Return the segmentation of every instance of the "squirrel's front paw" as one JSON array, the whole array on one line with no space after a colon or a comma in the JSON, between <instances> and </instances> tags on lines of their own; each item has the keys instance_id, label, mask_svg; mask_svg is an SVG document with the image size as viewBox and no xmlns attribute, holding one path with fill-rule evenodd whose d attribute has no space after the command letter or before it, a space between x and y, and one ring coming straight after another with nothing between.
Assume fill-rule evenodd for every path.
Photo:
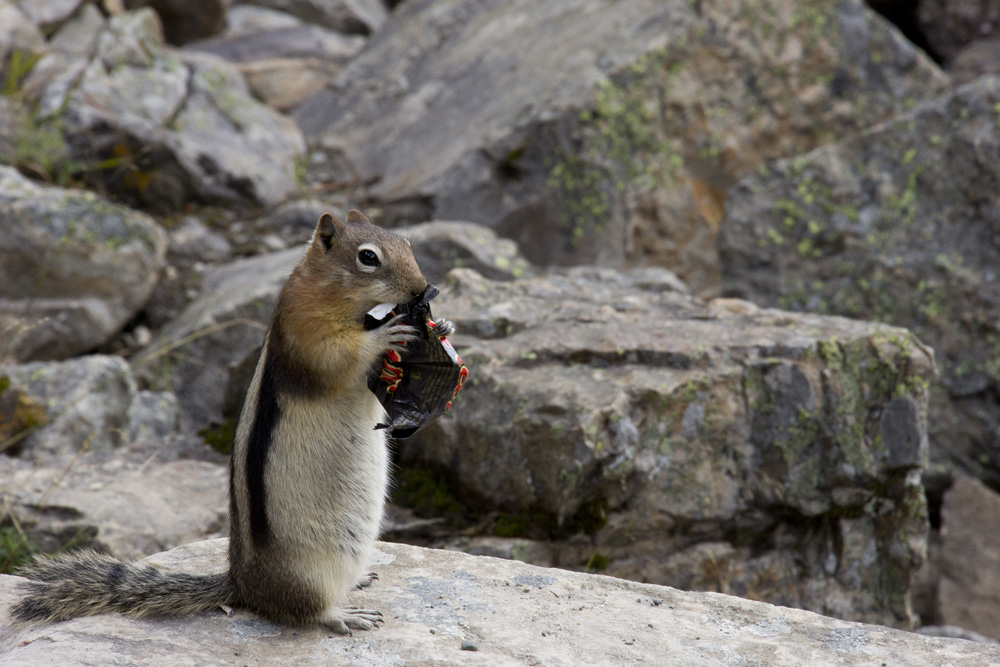
<instances>
[{"instance_id":1,"label":"squirrel's front paw","mask_svg":"<svg viewBox=\"0 0 1000 667\"><path fill-rule=\"evenodd\" d=\"M433 321L433 334L440 337L446 337L452 335L455 331L455 325L450 321L443 318L439 318Z\"/></svg>"},{"instance_id":2,"label":"squirrel's front paw","mask_svg":"<svg viewBox=\"0 0 1000 667\"><path fill-rule=\"evenodd\" d=\"M398 323L402 316L397 316L384 325L374 330L372 333L378 337L379 347L384 350L392 350L401 353L405 350L407 344L415 342L420 338L418 330L412 326Z\"/></svg>"}]
</instances>

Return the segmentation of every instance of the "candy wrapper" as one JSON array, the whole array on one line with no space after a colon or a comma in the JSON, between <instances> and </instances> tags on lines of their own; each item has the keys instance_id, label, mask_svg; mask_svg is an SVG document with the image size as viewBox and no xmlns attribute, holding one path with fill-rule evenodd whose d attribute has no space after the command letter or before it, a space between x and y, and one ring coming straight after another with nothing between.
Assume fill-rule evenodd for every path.
<instances>
[{"instance_id":1,"label":"candy wrapper","mask_svg":"<svg viewBox=\"0 0 1000 667\"><path fill-rule=\"evenodd\" d=\"M429 303L440 291L430 284L423 293L410 302L396 305L386 314L386 308L375 308L365 317L365 328L370 330L383 325L398 314L403 316L398 323L413 326L419 331L420 339L407 345L402 354L390 350L383 356L381 366L369 376L368 386L388 412L389 423L376 425L376 428L389 428L391 438L404 439L415 434L447 411L460 390L469 372L447 338L435 334Z\"/></svg>"}]
</instances>

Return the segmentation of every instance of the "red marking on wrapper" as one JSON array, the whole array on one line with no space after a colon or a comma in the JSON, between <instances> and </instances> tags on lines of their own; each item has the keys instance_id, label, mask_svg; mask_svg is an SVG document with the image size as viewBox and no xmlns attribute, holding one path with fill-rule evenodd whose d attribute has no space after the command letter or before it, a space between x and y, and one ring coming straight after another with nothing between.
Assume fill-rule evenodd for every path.
<instances>
[{"instance_id":1,"label":"red marking on wrapper","mask_svg":"<svg viewBox=\"0 0 1000 667\"><path fill-rule=\"evenodd\" d=\"M394 393L403 377L403 368L392 365L388 357L395 354L395 359L391 360L398 362L400 358L398 354L393 351L390 351L383 360L383 364L379 379L383 381L387 384L386 391L389 393Z\"/></svg>"},{"instance_id":2,"label":"red marking on wrapper","mask_svg":"<svg viewBox=\"0 0 1000 667\"><path fill-rule=\"evenodd\" d=\"M460 392L469 373L468 369L461 361L460 357L456 353L456 359L459 364L462 364L457 385L454 390L452 397L447 403L445 407L445 413L449 410L454 400Z\"/></svg>"}]
</instances>

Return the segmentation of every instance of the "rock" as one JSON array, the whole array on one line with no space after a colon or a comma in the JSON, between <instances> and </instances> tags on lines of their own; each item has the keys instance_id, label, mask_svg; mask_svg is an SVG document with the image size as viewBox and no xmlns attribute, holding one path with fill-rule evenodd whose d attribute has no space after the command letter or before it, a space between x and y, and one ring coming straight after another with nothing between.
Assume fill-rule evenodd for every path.
<instances>
[{"instance_id":1,"label":"rock","mask_svg":"<svg viewBox=\"0 0 1000 667\"><path fill-rule=\"evenodd\" d=\"M136 391L129 365L120 357L90 356L63 362L0 366L0 439L3 427L11 423L7 397L15 398L14 421L26 412L35 425L22 438L4 441L6 456L0 456L0 495L6 512L37 550L49 552L72 546L92 546L128 556L146 555L191 540L217 535L226 522L227 468L220 460L170 460L178 456L214 457L200 442L196 451L177 434L177 401L173 394Z\"/></svg>"},{"instance_id":2,"label":"rock","mask_svg":"<svg viewBox=\"0 0 1000 667\"><path fill-rule=\"evenodd\" d=\"M280 11L290 14L307 23L313 24L344 33L366 35L378 31L387 18L386 6L379 0L242 0L249 4Z\"/></svg>"},{"instance_id":3,"label":"rock","mask_svg":"<svg viewBox=\"0 0 1000 667\"><path fill-rule=\"evenodd\" d=\"M475 223L435 221L398 231L409 240L418 263L428 280L433 283L441 283L450 269L458 267L470 268L488 278L496 280L509 280L533 275L535 269L523 256L515 243L507 239L498 238L495 232Z\"/></svg>"},{"instance_id":4,"label":"rock","mask_svg":"<svg viewBox=\"0 0 1000 667\"><path fill-rule=\"evenodd\" d=\"M250 233L251 237L269 234L284 234L282 238L290 245L301 244L309 239L323 213L348 210L348 202L339 198L328 198L311 197L290 200L282 203L257 220Z\"/></svg>"},{"instance_id":5,"label":"rock","mask_svg":"<svg viewBox=\"0 0 1000 667\"><path fill-rule=\"evenodd\" d=\"M349 210L352 205L345 199L336 194L332 196L317 196L289 199L252 220L237 220L226 225L225 230L226 235L232 242L237 254L245 256L261 255L296 246L301 246L310 239L320 216L325 212L341 212Z\"/></svg>"},{"instance_id":6,"label":"rock","mask_svg":"<svg viewBox=\"0 0 1000 667\"><path fill-rule=\"evenodd\" d=\"M978 39L1000 34L1000 5L994 0L941 0L918 3L917 14L920 25L927 40L934 51L946 61L950 61L960 52L963 47Z\"/></svg>"},{"instance_id":7,"label":"rock","mask_svg":"<svg viewBox=\"0 0 1000 667\"><path fill-rule=\"evenodd\" d=\"M367 47L324 90L294 111L318 159L305 177L314 183L352 181L371 184L363 193L384 209L389 225L433 219L476 221L519 243L529 260L539 265L600 264L616 267L652 264L672 269L699 294L716 294L720 282L715 237L727 187L773 158L794 155L866 127L945 89L947 79L927 58L859 1L775 0L767 13L742 0L703 3L645 0L543 3L462 1L443 4L427 0L402 3Z\"/></svg>"},{"instance_id":8,"label":"rock","mask_svg":"<svg viewBox=\"0 0 1000 667\"><path fill-rule=\"evenodd\" d=\"M935 637L842 621L807 612L712 594L683 592L664 587L406 545L381 543L375 567L381 578L374 586L354 594L352 603L382 610L387 621L378 633L355 633L353 637L335 636L318 627L286 628L240 610L229 616L216 610L186 617L135 619L115 614L40 626L12 627L5 622L0 634L0 659L26 667L37 665L132 664L154 659L170 664L231 664L235 654L241 664L314 663L489 665L663 664L666 656L677 667L704 667L721 664L765 664L780 667L803 664L874 665L887 662L915 667L977 667L1000 664L996 646ZM225 539L185 546L143 561L174 572L213 573L225 569ZM0 608L5 610L15 599L18 577L0 576ZM477 646L477 654L461 650L463 641Z\"/></svg>"},{"instance_id":9,"label":"rock","mask_svg":"<svg viewBox=\"0 0 1000 667\"><path fill-rule=\"evenodd\" d=\"M56 29L72 16L79 8L84 0L35 0L23 1L14 3L26 15L28 19L46 33L50 33Z\"/></svg>"},{"instance_id":10,"label":"rock","mask_svg":"<svg viewBox=\"0 0 1000 667\"><path fill-rule=\"evenodd\" d=\"M250 356L256 357L270 319L278 292L305 251L302 246L287 251L236 261L208 272L205 279L205 292L188 306L180 316L162 329L152 343L134 356L132 362L138 377L155 390L173 390L179 399L181 430L193 432L224 422L223 407L225 390L231 370Z\"/></svg>"},{"instance_id":11,"label":"rock","mask_svg":"<svg viewBox=\"0 0 1000 667\"><path fill-rule=\"evenodd\" d=\"M14 129L16 123L24 121L28 116L23 106L17 104L7 97L0 97L0 162L17 165L16 147L18 136Z\"/></svg>"},{"instance_id":12,"label":"rock","mask_svg":"<svg viewBox=\"0 0 1000 667\"><path fill-rule=\"evenodd\" d=\"M315 26L302 23L286 15L276 21L268 16L267 20L256 19L252 16L232 23L224 33L218 37L191 45L191 49L219 56L232 62L241 63L275 59L297 59L312 58L329 65L342 65L359 52L367 42L365 38L355 35L345 35ZM231 13L236 14L239 9L249 10L249 7L235 7Z\"/></svg>"},{"instance_id":13,"label":"rock","mask_svg":"<svg viewBox=\"0 0 1000 667\"><path fill-rule=\"evenodd\" d=\"M296 27L304 25L303 21L285 12L251 5L237 4L227 12L224 34L229 35L258 33L274 29Z\"/></svg>"},{"instance_id":14,"label":"rock","mask_svg":"<svg viewBox=\"0 0 1000 667\"><path fill-rule=\"evenodd\" d=\"M16 453L20 449L23 440L35 430L48 423L48 416L44 407L39 401L26 393L22 387L14 385L9 376L0 375L0 452L8 454Z\"/></svg>"},{"instance_id":15,"label":"rock","mask_svg":"<svg viewBox=\"0 0 1000 667\"><path fill-rule=\"evenodd\" d=\"M65 98L81 76L97 45L98 38L105 26L105 20L99 9L93 3L87 3L51 37L45 57L39 60L30 71L23 88L25 98L34 101L47 89L49 95ZM53 117L55 109L51 109Z\"/></svg>"},{"instance_id":16,"label":"rock","mask_svg":"<svg viewBox=\"0 0 1000 667\"><path fill-rule=\"evenodd\" d=\"M146 215L111 203L89 192L39 185L21 176L15 169L0 166L0 217L7 222L0 227L0 328L4 342L0 350L0 358L19 360L60 359L91 350L107 341L138 313L152 291L164 262L166 236L157 224Z\"/></svg>"},{"instance_id":17,"label":"rock","mask_svg":"<svg viewBox=\"0 0 1000 667\"><path fill-rule=\"evenodd\" d=\"M125 436L129 445L141 449L155 448L167 442L177 430L179 413L176 396L169 392L138 391L133 394L128 414L129 420Z\"/></svg>"},{"instance_id":18,"label":"rock","mask_svg":"<svg viewBox=\"0 0 1000 667\"><path fill-rule=\"evenodd\" d=\"M941 528L942 546L938 592L937 622L943 625L956 626L997 639L1000 635L1000 586L996 574L1000 568L1000 496L974 478L960 477L945 495L942 509Z\"/></svg>"},{"instance_id":19,"label":"rock","mask_svg":"<svg viewBox=\"0 0 1000 667\"><path fill-rule=\"evenodd\" d=\"M991 639L978 633L954 626L924 626L915 631L922 635L934 637L943 637L959 639L985 643L998 643L997 640Z\"/></svg>"},{"instance_id":20,"label":"rock","mask_svg":"<svg viewBox=\"0 0 1000 667\"><path fill-rule=\"evenodd\" d=\"M201 52L211 53L237 63L254 96L273 108L284 111L292 109L322 89L350 58L363 48L367 40L359 35L347 35L304 23L286 13L249 6L237 6L232 10L226 32L217 38L197 43L191 47Z\"/></svg>"},{"instance_id":21,"label":"rock","mask_svg":"<svg viewBox=\"0 0 1000 667\"><path fill-rule=\"evenodd\" d=\"M136 391L135 383L128 365L121 357L92 355L61 362L38 362L0 367L0 377L4 377L34 402L45 408L47 425L36 429L24 439L19 448L22 457L36 462L55 455L72 455L85 450L103 452L119 448L125 444L125 436L129 429L129 409Z\"/></svg>"},{"instance_id":22,"label":"rock","mask_svg":"<svg viewBox=\"0 0 1000 667\"><path fill-rule=\"evenodd\" d=\"M170 256L181 258L187 261L213 263L220 262L230 259L232 252L231 244L223 234L210 228L195 216L184 216L178 225L169 230L169 241L168 252Z\"/></svg>"},{"instance_id":23,"label":"rock","mask_svg":"<svg viewBox=\"0 0 1000 667\"><path fill-rule=\"evenodd\" d=\"M1000 36L990 39L981 39L970 43L955 55L949 66L949 73L956 84L964 84L986 75L1000 75Z\"/></svg>"},{"instance_id":24,"label":"rock","mask_svg":"<svg viewBox=\"0 0 1000 667\"><path fill-rule=\"evenodd\" d=\"M260 60L241 64L239 70L246 80L254 96L269 106L280 111L289 111L320 91L333 76L339 71L341 67L313 58L278 58L266 60Z\"/></svg>"},{"instance_id":25,"label":"rock","mask_svg":"<svg viewBox=\"0 0 1000 667\"><path fill-rule=\"evenodd\" d=\"M111 18L96 31L87 33L77 25L77 33L84 33L63 49L57 38L24 87L38 100L40 119L57 119L72 146L74 158L88 165L112 159L117 168L103 175L92 166L87 172L113 191L150 208L171 212L190 199L211 203L273 204L296 187L296 162L305 150L301 134L292 121L252 99L239 72L231 65L211 56L165 49L157 17L149 8Z\"/></svg>"},{"instance_id":26,"label":"rock","mask_svg":"<svg viewBox=\"0 0 1000 667\"><path fill-rule=\"evenodd\" d=\"M622 274L608 269L581 268L526 280L494 283L464 268L452 272L452 282L435 303L435 314L454 320L458 332L453 339L471 373L451 412L416 436L398 443L399 466L441 471L455 496L479 513L498 512L495 535L552 541L552 561L562 567L600 569L609 574L656 583L722 590L835 615L908 627L914 620L909 607L909 580L923 559L927 531L925 499L918 475L927 455L925 428L927 386L933 374L933 354L904 329L843 319L769 310L713 317L702 302L643 272ZM726 544L726 563L704 544Z\"/></svg>"},{"instance_id":27,"label":"rock","mask_svg":"<svg viewBox=\"0 0 1000 667\"><path fill-rule=\"evenodd\" d=\"M17 53L22 60L21 67L28 58L40 56L45 50L45 38L30 16L31 9L10 4L0 5L0 69L6 70L9 65L9 60L13 54ZM25 9L29 12L28 16L24 15Z\"/></svg>"},{"instance_id":28,"label":"rock","mask_svg":"<svg viewBox=\"0 0 1000 667\"><path fill-rule=\"evenodd\" d=\"M167 42L174 45L181 45L217 34L224 27L226 12L230 4L230 0L125 0L125 7L131 11L143 7L150 7L156 11L163 25L164 34Z\"/></svg>"},{"instance_id":29,"label":"rock","mask_svg":"<svg viewBox=\"0 0 1000 667\"><path fill-rule=\"evenodd\" d=\"M227 466L221 463L191 460L161 461L136 451L106 456L87 455L53 459L40 466L19 465L6 459L0 461L0 473L4 480L3 498L6 510L23 530L36 550L46 553L81 546L97 548L129 558L141 557L194 540L218 536L225 525L228 501Z\"/></svg>"},{"instance_id":30,"label":"rock","mask_svg":"<svg viewBox=\"0 0 1000 667\"><path fill-rule=\"evenodd\" d=\"M1000 78L984 78L916 108L862 135L765 168L730 191L719 240L727 294L765 305L878 320L909 328L936 351L942 373L931 408L933 483L943 490L949 477L962 471L1000 484L1000 455L995 444L1000 412L995 388L1000 387L1000 293L996 270L1000 266L999 213L989 200L1000 187L1000 136L997 132L997 107L1000 103Z\"/></svg>"}]
</instances>

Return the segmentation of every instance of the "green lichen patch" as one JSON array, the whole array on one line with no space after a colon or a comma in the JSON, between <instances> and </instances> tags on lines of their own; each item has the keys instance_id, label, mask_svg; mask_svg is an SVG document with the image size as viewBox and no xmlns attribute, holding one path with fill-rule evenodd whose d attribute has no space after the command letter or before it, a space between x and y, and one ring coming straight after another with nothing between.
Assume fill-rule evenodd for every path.
<instances>
[{"instance_id":1,"label":"green lichen patch","mask_svg":"<svg viewBox=\"0 0 1000 667\"><path fill-rule=\"evenodd\" d=\"M667 135L662 120L663 109L657 107L670 76L682 64L669 61L664 52L645 55L625 71L596 86L592 105L579 113L571 124L576 141L569 147L560 145L549 160L546 187L562 208L567 237L571 245L579 245L587 236L604 232L607 220L623 203L630 192L669 185L683 164L676 141Z\"/></svg>"},{"instance_id":2,"label":"green lichen patch","mask_svg":"<svg viewBox=\"0 0 1000 667\"><path fill-rule=\"evenodd\" d=\"M202 438L204 443L214 450L223 454L230 454L236 425L236 420L231 418L204 428L197 432Z\"/></svg>"},{"instance_id":3,"label":"green lichen patch","mask_svg":"<svg viewBox=\"0 0 1000 667\"><path fill-rule=\"evenodd\" d=\"M404 468L396 477L396 485L392 494L392 502L412 509L417 516L425 517L444 518L452 527L465 525L472 514L459 499L444 475L437 471L427 468Z\"/></svg>"}]
</instances>

